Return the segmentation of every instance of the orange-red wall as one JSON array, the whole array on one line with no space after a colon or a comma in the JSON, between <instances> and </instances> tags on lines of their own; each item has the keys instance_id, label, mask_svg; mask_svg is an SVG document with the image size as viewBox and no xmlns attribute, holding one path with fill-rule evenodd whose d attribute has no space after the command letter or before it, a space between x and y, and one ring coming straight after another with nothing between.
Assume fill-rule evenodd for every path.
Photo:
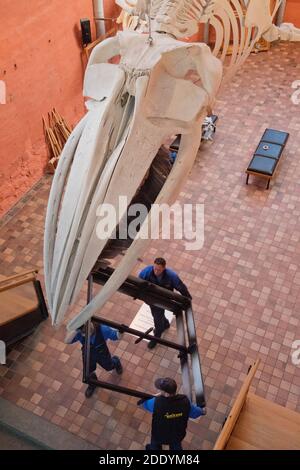
<instances>
[{"instance_id":1,"label":"orange-red wall","mask_svg":"<svg viewBox=\"0 0 300 470\"><path fill-rule=\"evenodd\" d=\"M117 5L116 5L114 0L103 0L104 14L106 18L115 18L120 14L121 8ZM106 25L110 25L108 26L111 27L111 24L107 22Z\"/></svg>"},{"instance_id":2,"label":"orange-red wall","mask_svg":"<svg viewBox=\"0 0 300 470\"><path fill-rule=\"evenodd\" d=\"M287 3L285 16L284 21L293 23L298 27L300 27L300 0L287 0Z\"/></svg>"},{"instance_id":3,"label":"orange-red wall","mask_svg":"<svg viewBox=\"0 0 300 470\"><path fill-rule=\"evenodd\" d=\"M7 103L0 106L0 215L4 213L42 176L48 159L43 134L42 119L53 106L72 124L76 123L84 111L82 95L83 62L81 53L79 23L80 18L89 17L93 28L93 0L0 0L0 17L2 21L0 32L0 79L6 83L7 91ZM292 22L300 28L300 0L288 0L285 21ZM119 11L112 0L104 0L104 12L106 17L116 17Z\"/></svg>"},{"instance_id":4,"label":"orange-red wall","mask_svg":"<svg viewBox=\"0 0 300 470\"><path fill-rule=\"evenodd\" d=\"M1 20L0 39L0 80L5 81L7 89L7 103L0 106L0 214L4 213L42 176L48 159L43 135L42 118L54 107L72 124L76 123L83 113L82 84L83 70L80 41L80 18L89 17L93 21L93 5L91 0L0 0L0 16Z\"/></svg>"}]
</instances>

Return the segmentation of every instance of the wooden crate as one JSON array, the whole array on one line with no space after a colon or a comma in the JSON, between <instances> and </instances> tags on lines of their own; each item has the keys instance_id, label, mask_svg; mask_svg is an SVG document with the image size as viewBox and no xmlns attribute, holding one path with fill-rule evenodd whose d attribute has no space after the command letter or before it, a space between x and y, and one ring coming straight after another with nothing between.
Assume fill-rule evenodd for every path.
<instances>
[{"instance_id":1,"label":"wooden crate","mask_svg":"<svg viewBox=\"0 0 300 470\"><path fill-rule=\"evenodd\" d=\"M38 324L48 317L48 313L40 283L36 278L37 271L29 271L3 279L0 283L0 340L4 341L6 345L10 345L34 331Z\"/></svg>"}]
</instances>

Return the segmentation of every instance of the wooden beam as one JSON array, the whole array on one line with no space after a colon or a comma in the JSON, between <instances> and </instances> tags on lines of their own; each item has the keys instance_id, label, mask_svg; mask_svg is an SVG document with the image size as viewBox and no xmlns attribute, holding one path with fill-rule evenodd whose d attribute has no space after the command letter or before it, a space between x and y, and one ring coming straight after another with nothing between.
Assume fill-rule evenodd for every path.
<instances>
[{"instance_id":1,"label":"wooden beam","mask_svg":"<svg viewBox=\"0 0 300 470\"><path fill-rule=\"evenodd\" d=\"M85 53L88 59L93 48L98 44L107 38L112 36L116 34L117 30L116 27L113 27L103 35L99 36L95 41L89 44L85 47L84 48Z\"/></svg>"},{"instance_id":2,"label":"wooden beam","mask_svg":"<svg viewBox=\"0 0 300 470\"><path fill-rule=\"evenodd\" d=\"M224 450L229 439L232 433L241 411L246 400L249 388L256 372L260 361L258 358L251 367L240 391L236 399L229 415L219 436L216 442L213 450Z\"/></svg>"},{"instance_id":3,"label":"wooden beam","mask_svg":"<svg viewBox=\"0 0 300 470\"><path fill-rule=\"evenodd\" d=\"M23 272L6 278L4 280L0 281L0 292L4 291L23 284L36 280L36 275L38 272L37 268L36 270L32 270Z\"/></svg>"}]
</instances>

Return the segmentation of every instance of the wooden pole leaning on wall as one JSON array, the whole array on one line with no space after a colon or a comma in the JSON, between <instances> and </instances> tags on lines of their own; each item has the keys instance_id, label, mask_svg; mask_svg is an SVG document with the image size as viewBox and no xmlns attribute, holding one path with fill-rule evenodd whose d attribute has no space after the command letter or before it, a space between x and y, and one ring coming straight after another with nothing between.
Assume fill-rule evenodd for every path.
<instances>
[{"instance_id":1,"label":"wooden pole leaning on wall","mask_svg":"<svg viewBox=\"0 0 300 470\"><path fill-rule=\"evenodd\" d=\"M103 35L99 36L95 41L89 44L85 47L84 46L84 51L86 55L87 61L94 47L100 43L104 40L115 35L117 31L118 30L116 26L113 26L112 28Z\"/></svg>"},{"instance_id":2,"label":"wooden pole leaning on wall","mask_svg":"<svg viewBox=\"0 0 300 470\"><path fill-rule=\"evenodd\" d=\"M54 107L51 112L48 113L48 124L43 116L42 118L43 126L46 144L48 149L49 158L48 165L48 170L50 173L54 173L60 156L66 142L72 131L71 127L67 123L65 119L61 116Z\"/></svg>"}]
</instances>

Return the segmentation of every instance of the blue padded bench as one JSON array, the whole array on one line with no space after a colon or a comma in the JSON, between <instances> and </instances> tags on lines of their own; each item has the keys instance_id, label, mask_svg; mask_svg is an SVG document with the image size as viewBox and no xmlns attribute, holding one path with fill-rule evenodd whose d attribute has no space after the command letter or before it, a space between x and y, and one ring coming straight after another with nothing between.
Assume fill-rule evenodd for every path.
<instances>
[{"instance_id":1,"label":"blue padded bench","mask_svg":"<svg viewBox=\"0 0 300 470\"><path fill-rule=\"evenodd\" d=\"M289 137L289 133L271 129L266 129L250 163L246 171L247 175L246 185L248 183L250 174L263 177L268 180L266 189L269 189L270 181L273 178L283 152Z\"/></svg>"}]
</instances>

